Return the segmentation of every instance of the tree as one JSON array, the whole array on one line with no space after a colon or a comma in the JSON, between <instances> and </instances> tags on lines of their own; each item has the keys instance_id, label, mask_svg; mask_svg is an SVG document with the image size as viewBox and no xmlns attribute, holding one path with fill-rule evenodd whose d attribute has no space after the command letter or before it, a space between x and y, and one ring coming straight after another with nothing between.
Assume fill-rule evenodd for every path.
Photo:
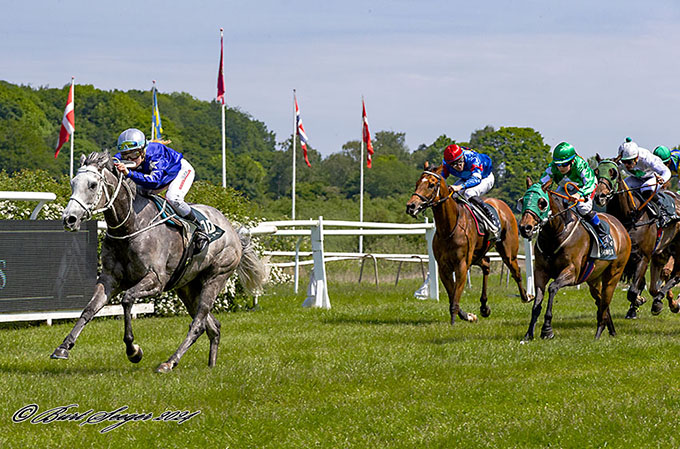
<instances>
[{"instance_id":1,"label":"tree","mask_svg":"<svg viewBox=\"0 0 680 449\"><path fill-rule=\"evenodd\" d=\"M431 145L421 145L416 151L412 153L411 158L412 164L418 168L422 168L425 161L432 163L430 164L440 165L443 158L444 149L449 145L457 142L444 134L436 139Z\"/></svg>"},{"instance_id":2,"label":"tree","mask_svg":"<svg viewBox=\"0 0 680 449\"><path fill-rule=\"evenodd\" d=\"M526 189L525 180L526 176L530 176L534 179L538 179L545 169L549 159L550 146L544 143L541 134L531 128L507 127L502 127L496 132L490 126L472 133L470 144L473 148L490 156L493 162L493 170L495 178L495 184L491 195L512 204L523 195Z\"/></svg>"}]
</instances>

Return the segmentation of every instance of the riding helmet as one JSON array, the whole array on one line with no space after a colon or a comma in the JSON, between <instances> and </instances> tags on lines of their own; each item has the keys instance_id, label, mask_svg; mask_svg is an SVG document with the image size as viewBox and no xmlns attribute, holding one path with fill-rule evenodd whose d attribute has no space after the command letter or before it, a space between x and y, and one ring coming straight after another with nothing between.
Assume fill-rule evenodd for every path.
<instances>
[{"instance_id":1,"label":"riding helmet","mask_svg":"<svg viewBox=\"0 0 680 449\"><path fill-rule=\"evenodd\" d=\"M553 162L558 165L565 164L569 162L575 158L576 152L573 146L567 142L562 142L555 146L553 153Z\"/></svg>"},{"instance_id":2,"label":"riding helmet","mask_svg":"<svg viewBox=\"0 0 680 449\"><path fill-rule=\"evenodd\" d=\"M448 163L454 162L459 159L463 156L463 150L459 145L455 144L450 144L452 145L447 146L444 152L444 160Z\"/></svg>"}]
</instances>

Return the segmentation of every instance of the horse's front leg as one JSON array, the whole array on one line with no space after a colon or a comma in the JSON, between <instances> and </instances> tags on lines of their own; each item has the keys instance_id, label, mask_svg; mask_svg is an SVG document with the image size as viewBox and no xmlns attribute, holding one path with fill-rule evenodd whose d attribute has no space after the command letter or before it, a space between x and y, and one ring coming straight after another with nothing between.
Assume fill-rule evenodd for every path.
<instances>
[{"instance_id":1,"label":"horse's front leg","mask_svg":"<svg viewBox=\"0 0 680 449\"><path fill-rule=\"evenodd\" d=\"M650 280L649 291L653 299L651 310L652 315L659 315L663 310L663 295L659 295L660 284L662 280L662 273L665 264L655 258L651 260L650 271Z\"/></svg>"},{"instance_id":2,"label":"horse's front leg","mask_svg":"<svg viewBox=\"0 0 680 449\"><path fill-rule=\"evenodd\" d=\"M625 317L627 319L637 319L637 309L647 300L640 294L644 290L645 282L645 275L649 262L649 258L644 256L643 256L635 271L632 281L627 294L627 298L630 303L629 309Z\"/></svg>"},{"instance_id":3,"label":"horse's front leg","mask_svg":"<svg viewBox=\"0 0 680 449\"><path fill-rule=\"evenodd\" d=\"M488 299L487 296L487 286L488 278L490 271L490 261L489 257L485 257L481 260L480 265L483 273L483 277L482 290L480 300L480 313L484 318L489 317L491 313L491 309L487 304Z\"/></svg>"},{"instance_id":4,"label":"horse's front leg","mask_svg":"<svg viewBox=\"0 0 680 449\"><path fill-rule=\"evenodd\" d=\"M541 333L541 338L546 339L550 339L554 338L554 335L551 323L552 321L552 310L554 298L558 290L564 286L575 285L576 281L576 276L574 267L570 266L559 274L556 279L552 282L548 288L549 297L544 318L544 322Z\"/></svg>"},{"instance_id":5,"label":"horse's front leg","mask_svg":"<svg viewBox=\"0 0 680 449\"><path fill-rule=\"evenodd\" d=\"M54 359L69 359L69 352L73 347L78 337L87 323L105 306L111 296L118 292L113 290L113 279L107 272L103 272L98 279L93 296L85 308L71 331L64 340L54 351L50 357Z\"/></svg>"},{"instance_id":6,"label":"horse's front leg","mask_svg":"<svg viewBox=\"0 0 680 449\"><path fill-rule=\"evenodd\" d=\"M140 362L143 356L143 350L136 344L134 344L134 337L132 329L132 316L131 312L135 299L151 296L162 292L163 286L155 272L151 270L134 286L127 290L122 300L122 304L124 315L124 342L126 346L126 354L129 360L134 363Z\"/></svg>"},{"instance_id":7,"label":"horse's front leg","mask_svg":"<svg viewBox=\"0 0 680 449\"><path fill-rule=\"evenodd\" d=\"M541 306L545 292L545 288L549 279L548 275L546 274L544 270L535 270L535 278L534 285L536 294L532 308L532 313L529 327L523 339L524 342L533 340L535 327L536 324L541 312Z\"/></svg>"},{"instance_id":8,"label":"horse's front leg","mask_svg":"<svg viewBox=\"0 0 680 449\"><path fill-rule=\"evenodd\" d=\"M470 265L468 261L463 260L455 269L455 287L454 289L455 307L450 308L451 318L451 324L453 324L454 317L456 313L462 320L470 322L477 322L478 318L475 314L464 312L460 306L460 302L467 279L468 271Z\"/></svg>"}]
</instances>

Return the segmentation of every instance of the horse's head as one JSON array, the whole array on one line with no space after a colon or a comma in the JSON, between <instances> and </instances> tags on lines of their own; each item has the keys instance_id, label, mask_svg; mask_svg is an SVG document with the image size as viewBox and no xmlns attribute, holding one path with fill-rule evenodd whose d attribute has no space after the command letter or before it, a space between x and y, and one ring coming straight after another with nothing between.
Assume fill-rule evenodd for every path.
<instances>
[{"instance_id":1,"label":"horse's head","mask_svg":"<svg viewBox=\"0 0 680 449\"><path fill-rule=\"evenodd\" d=\"M550 210L550 202L547 194L540 183L533 183L530 177L526 177L527 189L523 197L518 201L517 208L522 213L519 225L519 232L524 238L531 239L536 233L549 216Z\"/></svg>"},{"instance_id":2,"label":"horse's head","mask_svg":"<svg viewBox=\"0 0 680 449\"><path fill-rule=\"evenodd\" d=\"M618 163L620 156L615 159L601 159L598 153L596 157L598 164L595 171L598 181L594 199L596 204L602 207L604 207L618 189L619 182L621 178L621 173L618 167Z\"/></svg>"},{"instance_id":3,"label":"horse's head","mask_svg":"<svg viewBox=\"0 0 680 449\"><path fill-rule=\"evenodd\" d=\"M73 231L78 231L82 222L88 219L104 205L108 199L104 197L105 187L105 176L103 172L106 167L113 172L112 160L107 152L93 152L88 156L82 155L80 161L80 167L71 181L72 194L62 214L63 223L66 230Z\"/></svg>"},{"instance_id":4,"label":"horse's head","mask_svg":"<svg viewBox=\"0 0 680 449\"><path fill-rule=\"evenodd\" d=\"M448 197L448 188L442 174L443 166L432 167L426 160L424 166L424 170L416 183L415 190L406 206L406 213L414 217L419 213L427 208L438 204Z\"/></svg>"}]
</instances>

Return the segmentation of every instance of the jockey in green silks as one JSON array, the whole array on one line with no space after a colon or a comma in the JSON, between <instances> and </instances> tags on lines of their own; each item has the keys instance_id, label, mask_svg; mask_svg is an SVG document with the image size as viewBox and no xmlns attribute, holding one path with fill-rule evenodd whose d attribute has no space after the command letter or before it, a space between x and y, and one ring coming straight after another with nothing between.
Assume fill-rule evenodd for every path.
<instances>
[{"instance_id":1,"label":"jockey in green silks","mask_svg":"<svg viewBox=\"0 0 680 449\"><path fill-rule=\"evenodd\" d=\"M596 178L593 170L585 160L577 154L573 146L566 142L560 142L553 150L553 160L546 169L544 175L540 181L542 185L551 184L553 181L559 185L557 192L565 194L570 197L572 201L577 202L574 209L594 227L601 243L601 252L604 257L615 255L613 241L609 233L609 229L605 222L601 221L596 212L592 210L594 193L597 185ZM564 185L567 181L574 184L579 188L576 192L568 192Z\"/></svg>"}]
</instances>

